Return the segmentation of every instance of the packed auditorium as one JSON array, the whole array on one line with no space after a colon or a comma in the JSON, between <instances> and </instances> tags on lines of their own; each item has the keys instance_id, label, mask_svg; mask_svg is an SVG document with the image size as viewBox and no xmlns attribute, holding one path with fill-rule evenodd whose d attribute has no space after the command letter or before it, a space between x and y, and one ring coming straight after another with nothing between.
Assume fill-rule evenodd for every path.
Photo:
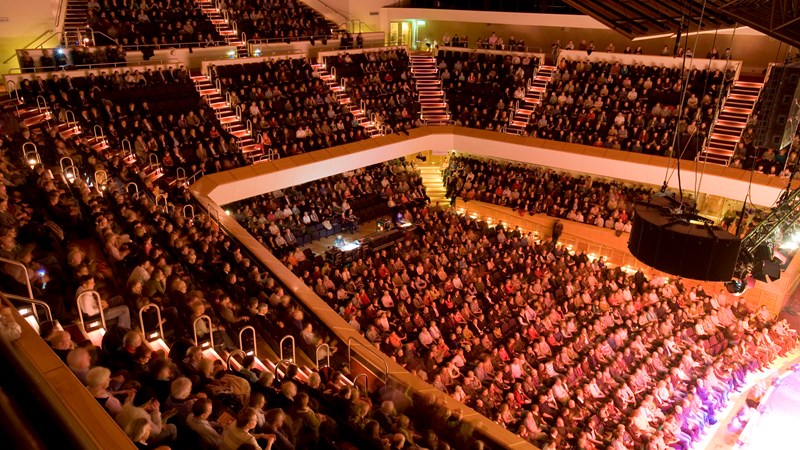
<instances>
[{"instance_id":1,"label":"packed auditorium","mask_svg":"<svg viewBox=\"0 0 800 450\"><path fill-rule=\"evenodd\" d=\"M800 164L800 33L794 8L712 0L578 1L368 0L194 0L32 0L3 17L0 107L0 353L6 369L0 372L0 433L12 448L208 450L630 450L793 449L791 424L800 413L800 348L796 329L800 328Z\"/></svg>"}]
</instances>

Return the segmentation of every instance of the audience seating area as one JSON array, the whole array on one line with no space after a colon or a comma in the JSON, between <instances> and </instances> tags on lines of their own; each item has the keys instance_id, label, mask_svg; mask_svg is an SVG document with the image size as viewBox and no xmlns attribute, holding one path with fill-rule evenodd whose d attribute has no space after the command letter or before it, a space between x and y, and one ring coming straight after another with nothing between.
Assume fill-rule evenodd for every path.
<instances>
[{"instance_id":1,"label":"audience seating area","mask_svg":"<svg viewBox=\"0 0 800 450\"><path fill-rule=\"evenodd\" d=\"M3 101L4 110L21 108L22 127L2 140L0 215L2 222L2 256L23 262L25 271L12 264L1 264L4 290L24 294L29 281L36 297L48 303L64 331L47 322L39 323L40 333L140 448L165 444L173 448L237 448L244 442L267 448L401 448L413 440L433 448L486 448L459 419L426 395L409 397L390 384L371 394L355 387L345 374L340 343L328 338L314 316L303 310L275 279L226 236L190 197L181 183L150 182L126 162L131 156L110 143L113 129L125 130L127 121L149 122L146 105L118 107L110 102L129 101L146 85L155 90L189 83L181 70L161 70L147 75L134 73L71 79L58 77L23 87L26 99L39 94L50 96L50 113L36 114L36 108L16 104L13 97ZM411 165L398 163L358 172L359 185L352 185L341 195L366 216L383 214L383 205L366 204L379 188L387 203L419 201L423 194ZM298 357L287 366L280 358L286 349L281 336L294 337ZM89 125L107 125L107 138L87 139ZM69 164L43 155L49 152L71 155ZM75 103L83 106L74 122L66 112ZM94 96L102 99L103 111L91 111ZM96 117L116 117L114 129ZM325 355L331 355L334 367L324 365ZM83 318L86 334L73 321ZM246 356L239 358L235 337ZM317 368L312 364L322 354L323 363ZM80 93L91 87L88 101Z\"/></svg>"},{"instance_id":2,"label":"audience seating area","mask_svg":"<svg viewBox=\"0 0 800 450\"><path fill-rule=\"evenodd\" d=\"M437 55L437 67L446 93L451 114L456 125L499 131L510 122L515 103L525 96L525 89L529 79L533 77L540 63L536 57L532 58L523 54L497 54L460 51L440 50Z\"/></svg>"},{"instance_id":3,"label":"audience seating area","mask_svg":"<svg viewBox=\"0 0 800 450\"><path fill-rule=\"evenodd\" d=\"M409 58L405 49L392 49L394 50L357 53L340 53L335 56L326 56L324 61L328 70L333 72L338 82L344 86L344 92L348 94L353 107L362 109L365 120L371 120L378 124L388 134L396 130L406 130L419 126L419 104L410 69Z\"/></svg>"},{"instance_id":4,"label":"audience seating area","mask_svg":"<svg viewBox=\"0 0 800 450\"><path fill-rule=\"evenodd\" d=\"M77 76L59 72L22 81L0 104L4 119L0 138L0 257L20 264L0 262L1 291L44 300L55 320L36 320L40 335L139 448L319 450L490 449L457 410L375 378L361 389L346 350L279 280L223 230L185 188L200 176L253 163L240 146L242 133L252 137L259 152L277 159L369 138L367 123L385 134L422 126L418 94L406 49L382 49L326 56L324 69L303 57L211 66L211 80L234 112L227 116L196 87L187 68L170 66L108 68ZM228 211L349 324L410 372L500 425L545 449L692 449L753 374L797 347L796 332L761 308L752 312L742 299L687 286L681 281L632 273L544 238L431 207L416 164L401 158L227 205ZM721 97L726 96L733 74L691 70L685 92L678 69L560 60L535 109L525 119L525 135L600 147L692 159L705 141ZM546 168L453 156L444 172L447 197L480 201L629 233L634 203L653 194L648 188L560 173ZM108 46L42 54L42 67L122 62L127 46L143 46L146 52L179 44L218 45L226 41L219 28L197 5L164 0L89 0L88 24ZM512 122L542 61L525 55L442 50L435 59L454 125L499 131ZM326 40L338 27L298 0L236 0L218 7L249 39ZM347 262L327 261L303 246L389 216L380 226L404 230L401 240ZM792 152L759 152L752 144L753 126L745 131L731 165L785 176L796 166L800 134L794 137ZM525 50L525 43L511 37L507 43L494 34L475 43L483 49ZM468 47L468 37L446 36L445 45ZM23 73L37 65L24 51L20 56ZM225 131L233 116L248 131Z\"/></svg>"},{"instance_id":5,"label":"audience seating area","mask_svg":"<svg viewBox=\"0 0 800 450\"><path fill-rule=\"evenodd\" d=\"M279 257L285 256L290 265L297 266L306 261L311 264L314 260L301 248L311 241L356 230L359 223L367 222L389 215L393 216L403 208L412 205L423 206L426 202L425 189L422 185L419 173L411 163L399 160L364 168L297 186L280 192L252 198L231 205L234 217L246 226L252 235Z\"/></svg>"},{"instance_id":6,"label":"audience seating area","mask_svg":"<svg viewBox=\"0 0 800 450\"><path fill-rule=\"evenodd\" d=\"M445 211L411 206L400 214L417 226L402 241L350 263L337 265L317 259L313 268L295 266L295 272L339 313L393 359L434 386L541 447L558 449L691 448L705 433L735 393L745 386L748 375L796 347L797 337L784 321L778 322L764 309L749 311L744 299L684 286L681 280L647 279L641 271L631 274L585 254L575 253L547 240ZM610 207L618 188L598 182L586 195L598 201L588 209L624 210L625 199ZM510 190L515 173L500 165L471 166L491 179L502 173L506 181L498 186ZM452 162L451 178L471 180L470 161L457 159ZM526 179L536 179L544 173L519 169ZM543 177L543 185L566 181L552 175ZM560 193L539 193L543 205ZM477 186L485 179L474 177Z\"/></svg>"},{"instance_id":7,"label":"audience seating area","mask_svg":"<svg viewBox=\"0 0 800 450\"><path fill-rule=\"evenodd\" d=\"M328 21L319 13L297 0L233 0L223 8L237 24L239 32L244 32L250 40L273 39L286 41L307 40L321 40L332 37L338 26Z\"/></svg>"},{"instance_id":8,"label":"audience seating area","mask_svg":"<svg viewBox=\"0 0 800 450\"><path fill-rule=\"evenodd\" d=\"M467 200L475 200L505 206L524 214L544 213L551 216L626 232L630 232L636 201L646 201L654 190L640 186L626 185L616 180L604 180L586 176L575 176L540 167L500 161L484 160L467 157L453 157L445 171L446 194L448 198L456 196Z\"/></svg>"},{"instance_id":9,"label":"audience seating area","mask_svg":"<svg viewBox=\"0 0 800 450\"><path fill-rule=\"evenodd\" d=\"M119 160L131 171L139 171L139 175L148 182L154 182L163 177L168 184L200 172L214 172L240 166L243 162L235 140L224 131L211 109L202 102L191 81L186 68L163 67L105 71L93 71L90 75L74 78L52 74L48 80L38 78L22 82L18 90L20 97L33 106L41 96L61 125L48 131L52 138L58 141L77 136L79 129L72 125L82 125L81 144L100 150L122 150ZM47 145L40 147L44 163L54 164L64 157L72 157L74 152L58 142L55 148Z\"/></svg>"},{"instance_id":10,"label":"audience seating area","mask_svg":"<svg viewBox=\"0 0 800 450\"><path fill-rule=\"evenodd\" d=\"M345 103L340 103L336 94L305 58L281 60L277 59L245 64L214 66L211 79L216 83L218 79L222 92L243 123L249 123L256 141L266 154L272 154L283 157L366 139L364 128Z\"/></svg>"},{"instance_id":11,"label":"audience seating area","mask_svg":"<svg viewBox=\"0 0 800 450\"><path fill-rule=\"evenodd\" d=\"M562 60L538 109L531 117L528 129L531 134L543 138L665 156L671 153L675 156L680 155L685 159L694 159L706 138L720 98L726 95L732 75L716 71L710 72L694 69L689 72L685 95L679 69L621 65L617 63L591 63L587 61L570 61ZM679 137L675 139L676 124Z\"/></svg>"},{"instance_id":12,"label":"audience seating area","mask_svg":"<svg viewBox=\"0 0 800 450\"><path fill-rule=\"evenodd\" d=\"M92 0L88 13L88 25L93 31L102 33L123 46L152 46L156 48L173 44L194 43L201 45L217 45L224 41L217 31L215 25L196 7L171 0L154 0L138 2L131 0ZM107 40L104 36L96 34L95 40Z\"/></svg>"}]
</instances>

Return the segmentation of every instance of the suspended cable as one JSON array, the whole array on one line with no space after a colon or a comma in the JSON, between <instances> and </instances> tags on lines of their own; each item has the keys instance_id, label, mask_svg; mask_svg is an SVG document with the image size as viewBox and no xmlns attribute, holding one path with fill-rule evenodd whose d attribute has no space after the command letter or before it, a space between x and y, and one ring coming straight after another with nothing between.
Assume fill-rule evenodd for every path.
<instances>
[{"instance_id":1,"label":"suspended cable","mask_svg":"<svg viewBox=\"0 0 800 450\"><path fill-rule=\"evenodd\" d=\"M682 113L689 82L689 71L686 70L686 65L688 45L688 32L684 39L684 46L683 57L681 67L681 81L683 82L680 99L678 107L681 108L680 113ZM680 160L687 147L685 146L683 150L678 156L676 160L676 169L678 177L679 202L683 205L683 198L682 183L680 169ZM702 26L707 0L704 0L698 25L698 36L695 41L689 65L693 64L694 56L699 38L699 32ZM678 137L680 128L681 118L680 114L675 127L670 154L675 152L678 141ZM683 29L683 18L680 25ZM690 142L691 136L686 143ZM688 4L684 6L688 9ZM664 186L668 183L667 179ZM667 169L669 171L669 164Z\"/></svg>"}]
</instances>

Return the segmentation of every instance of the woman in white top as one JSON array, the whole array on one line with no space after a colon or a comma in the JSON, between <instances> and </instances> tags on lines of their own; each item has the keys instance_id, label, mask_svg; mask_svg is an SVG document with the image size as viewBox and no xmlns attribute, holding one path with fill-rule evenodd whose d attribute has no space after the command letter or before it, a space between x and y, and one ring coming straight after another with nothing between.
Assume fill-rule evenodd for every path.
<instances>
[{"instance_id":1,"label":"woman in white top","mask_svg":"<svg viewBox=\"0 0 800 450\"><path fill-rule=\"evenodd\" d=\"M112 417L118 414L122 408L122 404L108 389L110 384L111 374L110 370L104 367L96 367L88 371L87 378L87 388L92 395L109 413ZM127 391L128 397L125 402L132 400L134 391Z\"/></svg>"}]
</instances>

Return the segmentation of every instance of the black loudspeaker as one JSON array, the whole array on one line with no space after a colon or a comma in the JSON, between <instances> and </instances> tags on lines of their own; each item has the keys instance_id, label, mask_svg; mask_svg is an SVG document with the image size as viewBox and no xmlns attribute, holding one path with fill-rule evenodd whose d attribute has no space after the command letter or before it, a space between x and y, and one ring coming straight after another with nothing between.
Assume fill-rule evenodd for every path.
<instances>
[{"instance_id":1,"label":"black loudspeaker","mask_svg":"<svg viewBox=\"0 0 800 450\"><path fill-rule=\"evenodd\" d=\"M755 129L754 144L758 147L771 148L778 151L790 144L793 136L799 124L800 102L800 65L788 65L779 64L772 67L767 82L762 89L758 119Z\"/></svg>"},{"instance_id":2,"label":"black loudspeaker","mask_svg":"<svg viewBox=\"0 0 800 450\"><path fill-rule=\"evenodd\" d=\"M637 203L628 247L631 253L643 263L658 270L674 275L687 278L708 281L730 281L733 275L741 242L739 238L716 226L707 225L702 222L674 216L669 210L674 207L674 201L661 197L646 203Z\"/></svg>"}]
</instances>

